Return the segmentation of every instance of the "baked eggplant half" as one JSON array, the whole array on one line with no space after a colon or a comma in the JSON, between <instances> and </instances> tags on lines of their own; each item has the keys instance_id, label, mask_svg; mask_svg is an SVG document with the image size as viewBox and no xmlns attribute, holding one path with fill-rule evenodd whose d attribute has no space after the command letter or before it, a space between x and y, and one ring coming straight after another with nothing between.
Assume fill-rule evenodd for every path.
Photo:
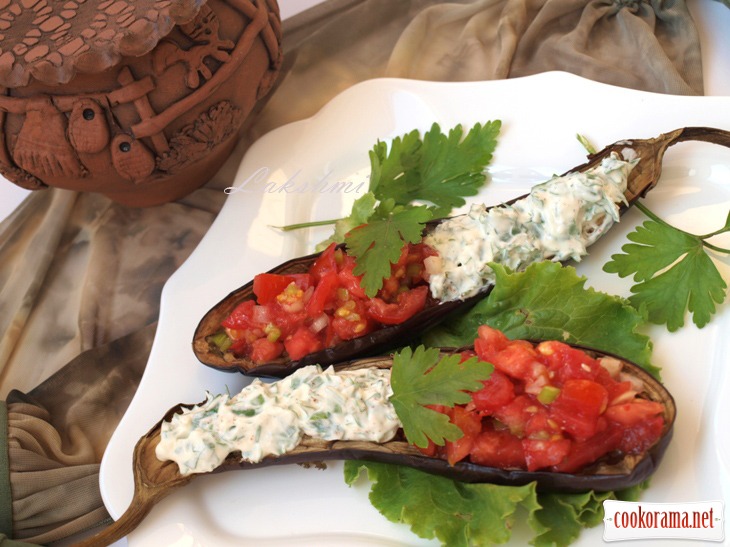
<instances>
[{"instance_id":1,"label":"baked eggplant half","mask_svg":"<svg viewBox=\"0 0 730 547\"><path fill-rule=\"evenodd\" d=\"M218 444L179 430L174 442L189 443L189 438L195 437L199 447L207 445L217 459L211 466L205 453L195 452L194 465L201 469L186 467L185 446L167 443L175 433L175 422L197 430L211 431L209 422L201 422L213 414L225 424L219 431L233 430L227 411L211 409L211 397L197 405L176 405L136 444L133 460L135 484L134 498L127 512L110 527L83 545L106 545L126 535L142 520L156 502L201 474L279 465L317 463L329 460L365 460L406 466L464 482L520 485L535 482L539 491L572 493L623 489L644 481L656 470L671 439L676 413L675 401L662 384L641 368L616 356L548 341L531 347L545 356L542 362L549 363L551 356L560 354L566 370L576 363L570 360L580 351L589 365L580 366L556 383L567 393L570 379L585 383L590 375L611 390L610 408L618 408L618 414L607 419L619 422L596 433L593 442L602 443L616 431L630 439L636 448L627 453L621 449L602 447L593 454L601 454L593 460L583 459L572 472L558 472L543 459L540 470L530 471L512 466L500 467L481 465L470 460L477 452L457 462L448 461L453 454L427 454L407 441L402 429L396 428L392 437L380 442L365 440L326 440L305 434L299 436L291 449L275 455L260 452L249 462L242 458L247 440L240 451L214 453ZM394 357L376 357L343 364L335 373L332 368L323 372L339 376L366 373L380 382L384 371L389 379ZM255 380L242 393L228 401L238 416L253 416L245 410L260 395L255 389L243 398L238 398L253 386L272 386ZM308 367L318 370L308 377L300 370L295 373L302 378L282 388L282 407L289 404L291 393L306 383L308 388L314 386L322 370L318 367ZM631 404L653 409L651 418L623 427L623 421ZM476 353L506 349L510 355L510 342L493 341L502 333L480 331L480 339L489 341L491 350L477 345ZM275 435L276 425L266 428L251 442L266 445ZM659 424L651 438L645 437L647 421ZM310 409L305 421L314 422L323 411ZM471 350L441 350L444 355L459 353L465 360ZM507 366L497 357L493 374ZM176 462L166 458L169 454L182 455ZM323 391L337 389L325 381ZM487 414L481 418L485 429L490 418ZM547 402L547 406L558 404L559 396ZM246 422L244 431L252 430L252 422ZM606 374L615 377L615 384L608 382ZM564 373L562 369L554 369L556 378ZM357 424L362 428L370 430L372 424ZM266 414L262 407L269 403L260 403L260 415ZM562 458L566 462L573 457L571 452ZM614 391L613 385L622 385L621 389ZM367 414L378 414L369 407ZM515 344L525 348L524 340ZM282 432L290 426L283 423ZM579 392L587 393L583 385ZM453 424L461 421L452 417ZM523 440L529 438L525 430ZM583 453L580 445L576 453ZM359 383L365 377L357 376Z\"/></svg>"},{"instance_id":2,"label":"baked eggplant half","mask_svg":"<svg viewBox=\"0 0 730 547\"><path fill-rule=\"evenodd\" d=\"M453 313L465 311L490 292L492 285L490 279L472 275L469 288L458 287L466 277L460 258L450 258L452 264L457 263L457 272L450 278L448 272L442 274L448 248L444 242L450 234L455 234L456 247L466 247L466 253L476 254L464 241L482 240L478 231L471 235L466 233L470 228L461 220L517 207L530 197L532 193L504 204L458 217L431 222L424 231L425 250L420 248L420 262L415 266L425 273L411 284L397 286L388 303L380 301L372 316L379 320L370 320L373 299L355 305L355 298L347 292L343 283L330 290L345 291L345 297L319 318L313 313L306 319L308 329L301 330L299 339L292 341L295 331L271 324L265 312L254 330L246 328L255 312L242 310L248 304L257 303L256 279L230 293L208 311L197 325L192 342L194 354L203 364L220 370L264 377L284 377L298 368L315 363L324 366L380 354L407 343L420 333L440 322ZM587 162L567 172L563 177L590 173L586 179L593 180L596 173L608 179L613 178L612 172L622 171L621 191L601 197L597 202L613 202L607 210L595 210L595 203L578 203L581 216L589 209L591 217L581 218L582 229L576 241L582 252L610 227L615 219L658 183L661 172L663 155L668 147L680 141L697 140L730 146L730 133L714 128L690 127L675 130L652 139L636 139L619 141L590 156ZM306 275L324 259L321 252L285 262L269 271L272 278L289 279L293 299L297 298L295 278ZM502 248L503 260L492 254L486 254L482 262L502 261L514 269L525 267L532 261L551 260L567 261L579 257L577 253L546 250L531 254L515 263L510 255L522 252ZM243 327L224 328L223 323L235 314L244 315ZM406 294L421 302L416 312L401 314L410 304L405 300ZM551 199L566 199L564 193L548 191L544 191L535 202L543 202L546 194ZM315 288L300 286L299 294L308 302ZM538 221L531 229L542 234L548 222ZM339 313L362 320L358 323L336 319ZM348 330L331 332L332 326L338 321ZM521 230L519 223L505 229L512 234ZM343 245L335 250L331 247L327 252L347 253ZM248 351L239 351L235 345L241 341ZM245 337L257 336L255 344ZM405 270L411 266L410 262L404 262ZM255 306L261 312L265 306ZM253 349L256 344L264 350ZM401 316L393 321L393 314Z\"/></svg>"}]
</instances>

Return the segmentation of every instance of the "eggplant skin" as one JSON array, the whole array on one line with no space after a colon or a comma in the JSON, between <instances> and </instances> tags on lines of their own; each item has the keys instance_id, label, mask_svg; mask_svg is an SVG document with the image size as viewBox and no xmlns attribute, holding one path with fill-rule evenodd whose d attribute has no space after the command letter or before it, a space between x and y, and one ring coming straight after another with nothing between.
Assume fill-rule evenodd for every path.
<instances>
[{"instance_id":1,"label":"eggplant skin","mask_svg":"<svg viewBox=\"0 0 730 547\"><path fill-rule=\"evenodd\" d=\"M195 331L192 345L195 356L202 363L210 367L227 372L239 372L251 376L283 378L299 368L313 364L327 366L375 355L379 355L406 344L427 329L439 323L452 312L465 312L491 291L492 286L485 287L484 291L463 301L439 302L429 295L424 310L401 324L382 327L368 334L307 355L300 360L292 361L286 355L265 363L256 363L246 358L234 357L231 353L224 355L208 338L221 331L221 324L239 304L247 300L255 299L253 292L253 280L245 285L230 293L210 309L200 321ZM272 269L266 273L285 274L306 273L320 254L316 253L288 261Z\"/></svg>"},{"instance_id":2,"label":"eggplant skin","mask_svg":"<svg viewBox=\"0 0 730 547\"><path fill-rule=\"evenodd\" d=\"M276 457L270 456L257 463L240 461L240 453L231 453L222 464L211 473L289 464L309 464L330 460L362 460L401 465L467 483L487 483L512 486L518 486L535 482L539 492L579 493L589 491L616 491L640 484L656 471L672 438L677 407L672 396L662 384L639 366L612 354L574 346L596 357L607 356L614 357L623 363L623 370L640 379L645 388L641 396L664 405L664 429L658 441L645 452L637 455L611 453L576 473L562 473L546 471L531 472L517 469L502 469L482 466L462 461L452 466L445 460L424 455L401 436L386 443L355 441L326 441L305 437L299 445L289 453ZM135 450L135 461L144 459L149 467L142 470L150 476L160 476L156 469L163 468L173 475L176 483L188 482L194 475L180 475L174 462L159 462L153 452L158 442L162 421L170 420L174 414L194 405L178 405L167 412L165 416L138 444ZM391 357L376 357L343 364L339 369L346 370L368 367L388 368L393 365ZM461 350L445 349L444 352L462 351Z\"/></svg>"}]
</instances>

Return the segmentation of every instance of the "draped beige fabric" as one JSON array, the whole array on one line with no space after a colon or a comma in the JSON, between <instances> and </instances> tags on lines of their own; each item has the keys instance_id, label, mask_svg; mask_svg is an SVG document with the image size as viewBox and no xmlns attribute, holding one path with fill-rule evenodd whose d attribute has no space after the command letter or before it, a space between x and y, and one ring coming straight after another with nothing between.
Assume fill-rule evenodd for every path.
<instances>
[{"instance_id":1,"label":"draped beige fabric","mask_svg":"<svg viewBox=\"0 0 730 547\"><path fill-rule=\"evenodd\" d=\"M563 70L615 85L673 94L703 94L700 43L683 0L479 0L452 4L430 0L330 0L284 24L285 74L263 110L250 124L240 147L209 185L180 202L149 209L128 209L96 195L50 190L33 194L0 228L0 398L7 397L8 428L0 433L0 450L9 450L13 531L0 530L10 537L40 543L56 541L103 522L107 516L98 493L98 467L105 445L134 393L149 353L163 284L200 241L221 206L241 155L258 136L280 125L312 115L337 93L362 80L383 76L452 81L483 80L518 77L548 70Z\"/></svg>"}]
</instances>

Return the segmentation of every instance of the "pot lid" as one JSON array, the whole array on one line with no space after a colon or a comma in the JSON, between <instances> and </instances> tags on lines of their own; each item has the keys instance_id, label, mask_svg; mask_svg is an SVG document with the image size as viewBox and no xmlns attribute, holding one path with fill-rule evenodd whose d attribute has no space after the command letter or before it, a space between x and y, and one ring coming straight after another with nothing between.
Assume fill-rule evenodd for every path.
<instances>
[{"instance_id":1,"label":"pot lid","mask_svg":"<svg viewBox=\"0 0 730 547\"><path fill-rule=\"evenodd\" d=\"M0 86L11 88L26 86L34 80L50 85L67 83L78 72L97 73L117 64L122 56L141 56L152 50L161 38L168 34L176 24L183 24L192 20L206 0L0 0Z\"/></svg>"}]
</instances>

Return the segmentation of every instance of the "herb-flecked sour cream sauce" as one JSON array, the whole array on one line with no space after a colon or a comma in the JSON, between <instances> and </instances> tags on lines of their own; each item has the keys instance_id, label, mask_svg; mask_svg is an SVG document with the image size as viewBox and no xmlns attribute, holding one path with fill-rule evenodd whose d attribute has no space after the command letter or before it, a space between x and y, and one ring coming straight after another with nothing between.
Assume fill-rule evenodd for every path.
<instances>
[{"instance_id":1,"label":"herb-flecked sour cream sauce","mask_svg":"<svg viewBox=\"0 0 730 547\"><path fill-rule=\"evenodd\" d=\"M305 435L322 440L357 440L381 443L393 439L401 424L389 399L392 394L389 369L368 368L357 370L336 372L331 367L325 370L315 364L299 369L285 379L269 384L256 379L233 398L226 394L209 395L204 403L174 415L169 422L162 422L160 441L156 448L156 455L161 461L171 460L177 463L181 474L202 473L211 471L220 465L229 454L240 450L242 460L255 463L270 455L282 455L294 449Z\"/></svg>"},{"instance_id":2,"label":"herb-flecked sour cream sauce","mask_svg":"<svg viewBox=\"0 0 730 547\"><path fill-rule=\"evenodd\" d=\"M494 271L487 265L491 262L502 264L515 271L522 270L534 262L545 260L561 261L571 259L578 261L587 253L586 248L593 243L619 219L619 204L624 202L628 176L639 159L621 160L617 154L612 154L599 165L585 172L576 172L554 177L547 182L534 186L529 195L511 204L488 209L483 205L473 205L468 214L452 218L440 223L423 241L437 251L438 257L428 258L429 283L432 296L442 302L469 298L494 281ZM628 149L624 155L631 157L632 150Z\"/></svg>"}]
</instances>

